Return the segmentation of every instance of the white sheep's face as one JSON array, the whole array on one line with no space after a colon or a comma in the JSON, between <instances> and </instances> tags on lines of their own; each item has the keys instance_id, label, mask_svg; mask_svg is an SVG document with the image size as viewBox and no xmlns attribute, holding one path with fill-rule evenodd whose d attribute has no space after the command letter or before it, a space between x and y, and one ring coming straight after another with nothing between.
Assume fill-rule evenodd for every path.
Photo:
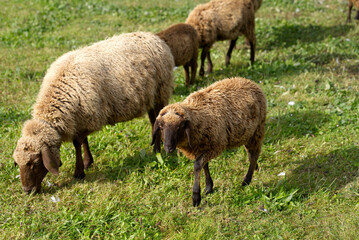
<instances>
[{"instance_id":1,"label":"white sheep's face","mask_svg":"<svg viewBox=\"0 0 359 240\"><path fill-rule=\"evenodd\" d=\"M38 193L41 188L41 183L43 179L46 175L48 171L45 167L42 158L39 146L35 142L37 141L33 141L28 137L22 137L18 142L17 147L14 153L15 166L17 164L20 169L20 177L23 189L28 194L32 192Z\"/></svg>"}]
</instances>

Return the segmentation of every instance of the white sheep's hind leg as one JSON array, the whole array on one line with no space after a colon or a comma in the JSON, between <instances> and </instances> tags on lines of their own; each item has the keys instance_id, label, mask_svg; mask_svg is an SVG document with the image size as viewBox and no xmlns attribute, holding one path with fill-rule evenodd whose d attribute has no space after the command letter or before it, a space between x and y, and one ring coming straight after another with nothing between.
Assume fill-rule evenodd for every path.
<instances>
[{"instance_id":1,"label":"white sheep's hind leg","mask_svg":"<svg viewBox=\"0 0 359 240\"><path fill-rule=\"evenodd\" d=\"M247 153L250 163L250 165L247 173L245 177L243 183L242 181L242 186L245 186L250 184L253 174L254 170L258 168L257 162L260 152L260 148L258 149L250 149L246 146Z\"/></svg>"},{"instance_id":2,"label":"white sheep's hind leg","mask_svg":"<svg viewBox=\"0 0 359 240\"><path fill-rule=\"evenodd\" d=\"M87 137L86 136L82 144L82 145L84 152L84 169L88 169L92 164L93 163L93 159L92 155L90 151Z\"/></svg>"},{"instance_id":3,"label":"white sheep's hind leg","mask_svg":"<svg viewBox=\"0 0 359 240\"><path fill-rule=\"evenodd\" d=\"M193 205L194 207L199 206L199 205L201 201L201 197L200 192L201 192L200 183L200 179L201 171L204 165L204 159L203 155L201 155L195 160L194 167L195 179L193 187L193 197L192 195Z\"/></svg>"},{"instance_id":4,"label":"white sheep's hind leg","mask_svg":"<svg viewBox=\"0 0 359 240\"><path fill-rule=\"evenodd\" d=\"M82 158L81 147L81 143L78 139L74 139L73 142L76 152L76 164L74 176L75 178L82 179L85 177L84 168L84 164Z\"/></svg>"},{"instance_id":5,"label":"white sheep's hind leg","mask_svg":"<svg viewBox=\"0 0 359 240\"><path fill-rule=\"evenodd\" d=\"M213 193L213 181L210 175L209 168L208 163L209 165L208 161L204 166L205 167L203 167L206 179L206 183L205 192L207 194Z\"/></svg>"}]
</instances>

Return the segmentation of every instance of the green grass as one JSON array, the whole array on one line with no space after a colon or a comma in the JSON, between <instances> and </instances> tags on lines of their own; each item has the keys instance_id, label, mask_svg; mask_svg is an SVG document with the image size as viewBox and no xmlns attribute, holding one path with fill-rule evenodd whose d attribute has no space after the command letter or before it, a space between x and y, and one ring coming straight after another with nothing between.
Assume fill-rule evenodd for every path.
<instances>
[{"instance_id":1,"label":"green grass","mask_svg":"<svg viewBox=\"0 0 359 240\"><path fill-rule=\"evenodd\" d=\"M162 160L151 152L150 125L146 117L104 128L89 137L90 146L96 163L86 172L86 178L80 181L73 178L75 159L73 145L65 142L60 149L63 163L59 177L48 174L44 180L42 194L26 195L22 192L18 168L14 168L12 155L25 120L31 118L31 111L43 77L50 64L63 53L123 32L140 31L157 32L175 23L185 21L189 11L204 0L161 1L157 0L91 1L61 1L55 0L1 1L0 28L0 191L0 239L243 239L356 239L359 233L359 43L359 29L357 20L345 25L347 10L346 1L280 0L265 0L257 13L256 26L257 46L255 66L249 65L249 52L241 37L232 56L232 63L227 69L223 64L228 42L217 42L211 51L215 72L202 78L197 77L195 86L184 88L184 73L182 67L175 70L176 85L171 102L180 101L192 92L223 78L241 76L255 80L266 93L268 104L266 135L259 165L250 186L242 188L240 184L249 166L245 151L241 148L227 151L209 163L214 183L214 193L203 197L201 205L197 208L192 207L193 163L181 155L162 152ZM284 171L286 176L277 176Z\"/></svg>"}]
</instances>

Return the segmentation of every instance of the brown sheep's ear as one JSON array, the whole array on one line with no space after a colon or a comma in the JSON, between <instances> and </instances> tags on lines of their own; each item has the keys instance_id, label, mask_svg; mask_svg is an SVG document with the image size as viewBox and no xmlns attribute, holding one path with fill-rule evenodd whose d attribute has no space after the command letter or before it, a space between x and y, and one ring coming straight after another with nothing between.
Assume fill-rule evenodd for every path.
<instances>
[{"instance_id":1,"label":"brown sheep's ear","mask_svg":"<svg viewBox=\"0 0 359 240\"><path fill-rule=\"evenodd\" d=\"M41 150L42 158L44 165L48 171L57 176L59 175L59 169L60 163L57 159L50 151L49 147L45 145Z\"/></svg>"},{"instance_id":2,"label":"brown sheep's ear","mask_svg":"<svg viewBox=\"0 0 359 240\"><path fill-rule=\"evenodd\" d=\"M151 145L153 145L155 143L156 137L160 129L159 126L159 122L156 118L156 120L153 127L152 136L152 140Z\"/></svg>"},{"instance_id":3,"label":"brown sheep's ear","mask_svg":"<svg viewBox=\"0 0 359 240\"><path fill-rule=\"evenodd\" d=\"M185 128L185 133L187 137L188 141L188 144L190 148L192 148L191 143L191 137L190 133L191 129L191 125L189 120L186 120L184 128Z\"/></svg>"}]
</instances>

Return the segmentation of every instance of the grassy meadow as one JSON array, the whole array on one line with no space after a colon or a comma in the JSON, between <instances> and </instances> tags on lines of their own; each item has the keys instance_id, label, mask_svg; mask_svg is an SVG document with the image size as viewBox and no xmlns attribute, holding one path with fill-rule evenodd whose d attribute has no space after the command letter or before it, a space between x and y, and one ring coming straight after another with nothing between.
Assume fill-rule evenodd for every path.
<instances>
[{"instance_id":1,"label":"grassy meadow","mask_svg":"<svg viewBox=\"0 0 359 240\"><path fill-rule=\"evenodd\" d=\"M120 33L136 31L158 32L175 23L184 22L189 12L205 0L142 0L100 1L18 0L10 1L0 0L0 239L358 239L359 232L359 22L345 23L347 15L347 0L265 0L256 15L256 31L257 41L256 62L252 67L249 63L249 51L241 36L232 55L231 65L226 68L224 64L228 42L216 42L211 51L214 68L213 73L201 78L197 76L195 84L189 88L184 87L184 72L182 67L175 69L175 87L171 102L183 100L190 93L227 77L238 76L249 78L258 83L267 96L268 108L266 134L258 169L255 173L251 184L244 188L240 185L250 164L243 147L227 151L209 163L214 184L214 193L206 196L202 193L202 202L198 208L192 207L192 189L194 178L193 162L178 153L168 154L162 151L162 157L152 154L149 120L147 116L106 128L89 136L90 147L95 161L83 180L74 180L75 152L72 143L64 143L61 148L62 166L58 178L48 173L43 182L41 194L27 195L22 191L18 168L14 166L12 156L24 122L29 119L43 77L47 69L56 58L69 51ZM204 190L204 173L202 173L202 190Z\"/></svg>"}]
</instances>

